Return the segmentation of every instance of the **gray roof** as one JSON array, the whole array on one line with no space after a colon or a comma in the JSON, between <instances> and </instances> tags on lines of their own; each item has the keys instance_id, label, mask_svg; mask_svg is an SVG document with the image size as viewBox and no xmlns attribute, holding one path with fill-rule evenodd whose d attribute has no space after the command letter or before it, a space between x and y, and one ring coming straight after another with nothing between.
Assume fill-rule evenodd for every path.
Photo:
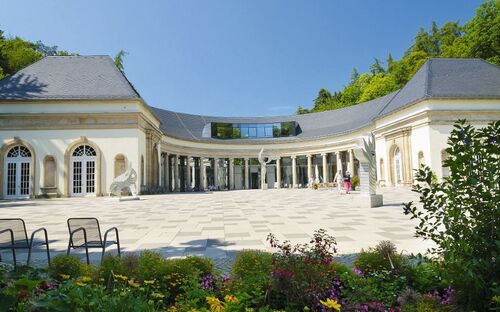
<instances>
[{"instance_id":1,"label":"gray roof","mask_svg":"<svg viewBox=\"0 0 500 312\"><path fill-rule=\"evenodd\" d=\"M432 58L427 60L408 83L403 87L389 104L381 111L380 116L382 116L408 106L420 100L428 98L500 98L500 67L491 64L481 59L439 58Z\"/></svg>"},{"instance_id":2,"label":"gray roof","mask_svg":"<svg viewBox=\"0 0 500 312\"><path fill-rule=\"evenodd\" d=\"M488 63L480 59L453 59L437 58L427 60L408 83L401 89L382 97L363 103L331 111L299 115L268 117L218 117L187 114L151 107L149 108L161 122L161 129L167 136L194 141L236 143L256 143L274 141L282 142L325 137L348 133L371 125L374 120L428 98L500 98L500 67ZM116 67L110 56L55 56L45 58L0 81L0 100L78 99L141 99L138 93L126 78ZM267 139L236 139L228 140L214 139L203 135L203 129L211 122L246 123L272 123L296 120L301 130L298 136Z\"/></svg>"},{"instance_id":3,"label":"gray roof","mask_svg":"<svg viewBox=\"0 0 500 312\"><path fill-rule=\"evenodd\" d=\"M48 56L22 69L13 75L0 80L0 100L26 100L49 99L140 99L139 95L123 74L116 67L113 60L108 56Z\"/></svg>"}]
</instances>

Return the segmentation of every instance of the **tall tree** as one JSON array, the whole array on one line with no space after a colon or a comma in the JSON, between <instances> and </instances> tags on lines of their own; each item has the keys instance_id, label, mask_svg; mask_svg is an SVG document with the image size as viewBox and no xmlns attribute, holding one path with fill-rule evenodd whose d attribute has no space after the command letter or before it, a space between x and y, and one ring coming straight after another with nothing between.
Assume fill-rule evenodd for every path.
<instances>
[{"instance_id":1,"label":"tall tree","mask_svg":"<svg viewBox=\"0 0 500 312\"><path fill-rule=\"evenodd\" d=\"M122 49L116 54L116 55L114 59L115 64L118 69L122 72L124 72L124 64L123 62L124 58L128 53Z\"/></svg>"},{"instance_id":2,"label":"tall tree","mask_svg":"<svg viewBox=\"0 0 500 312\"><path fill-rule=\"evenodd\" d=\"M370 67L370 73L371 71L372 75L383 74L385 73L384 67L382 66L381 62L378 58L374 58L374 62Z\"/></svg>"}]
</instances>

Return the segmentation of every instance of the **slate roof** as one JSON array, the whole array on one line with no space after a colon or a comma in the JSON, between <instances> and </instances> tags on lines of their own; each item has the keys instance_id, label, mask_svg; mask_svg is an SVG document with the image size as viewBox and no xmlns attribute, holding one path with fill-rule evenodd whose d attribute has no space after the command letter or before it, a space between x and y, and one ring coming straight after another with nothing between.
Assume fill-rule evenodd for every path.
<instances>
[{"instance_id":1,"label":"slate roof","mask_svg":"<svg viewBox=\"0 0 500 312\"><path fill-rule=\"evenodd\" d=\"M407 107L421 100L432 98L489 98L500 99L500 67L488 63L480 59L456 59L435 58L427 60L408 83L402 88L385 96L363 103L331 111L298 115L267 117L221 117L186 114L153 107L149 107L153 113L161 122L161 130L168 136L191 141L220 142L235 144L270 142L283 142L326 137L348 133L369 126L377 119ZM45 58L0 81L0 100L76 99L141 99L138 93L122 73L118 70L109 56L56 56ZM233 139L228 140L214 139L203 135L203 130L210 122L251 123L269 123L295 121L299 124L301 132L296 136L279 138Z\"/></svg>"},{"instance_id":2,"label":"slate roof","mask_svg":"<svg viewBox=\"0 0 500 312\"><path fill-rule=\"evenodd\" d=\"M141 97L123 74L116 67L113 60L108 56L48 56L22 69L13 75L0 80L0 100L26 100L49 99L55 100L64 99L137 99Z\"/></svg>"},{"instance_id":3,"label":"slate roof","mask_svg":"<svg viewBox=\"0 0 500 312\"><path fill-rule=\"evenodd\" d=\"M427 60L408 83L404 87L385 96L363 103L331 111L298 115L271 117L252 117L246 118L205 116L180 113L152 107L153 113L162 121L161 130L168 136L194 141L233 143L238 144L245 143L282 142L327 137L352 132L370 125L377 119L411 105L418 101L430 98L493 98L500 99L500 67L488 63L480 59L431 58ZM291 137L259 139L233 139L225 140L203 137L202 132L205 125L211 122L251 123L270 123L282 121L297 121L302 131L297 136Z\"/></svg>"}]
</instances>

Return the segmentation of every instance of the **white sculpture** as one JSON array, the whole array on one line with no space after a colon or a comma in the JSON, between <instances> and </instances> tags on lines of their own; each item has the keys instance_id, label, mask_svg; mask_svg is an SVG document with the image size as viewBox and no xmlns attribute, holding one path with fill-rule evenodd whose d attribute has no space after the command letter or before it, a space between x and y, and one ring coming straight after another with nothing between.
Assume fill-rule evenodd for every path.
<instances>
[{"instance_id":1,"label":"white sculpture","mask_svg":"<svg viewBox=\"0 0 500 312\"><path fill-rule=\"evenodd\" d=\"M376 157L375 138L372 132L371 134L359 139L357 143L358 148L354 149L354 153L359 162L359 168L360 190L361 195L370 196L370 207L377 207L383 205L383 200L382 195L376 193Z\"/></svg>"},{"instance_id":2,"label":"white sculpture","mask_svg":"<svg viewBox=\"0 0 500 312\"><path fill-rule=\"evenodd\" d=\"M122 191L129 189L133 197L137 197L137 191L136 187L137 175L136 171L132 167L131 162L128 169L122 174L115 178L110 187L110 194L121 197Z\"/></svg>"},{"instance_id":3,"label":"white sculpture","mask_svg":"<svg viewBox=\"0 0 500 312\"><path fill-rule=\"evenodd\" d=\"M261 188L262 190L267 189L265 181L267 170L266 165L272 161L276 159L277 158L267 157L263 157L264 148L262 148L259 154L258 159L261 166Z\"/></svg>"}]
</instances>

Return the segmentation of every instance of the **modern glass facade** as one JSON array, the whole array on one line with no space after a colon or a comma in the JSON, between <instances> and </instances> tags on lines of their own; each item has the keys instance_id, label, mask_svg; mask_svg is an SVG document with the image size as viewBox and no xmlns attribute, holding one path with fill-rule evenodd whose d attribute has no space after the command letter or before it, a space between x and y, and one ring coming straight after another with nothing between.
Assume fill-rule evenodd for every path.
<instances>
[{"instance_id":1,"label":"modern glass facade","mask_svg":"<svg viewBox=\"0 0 500 312\"><path fill-rule=\"evenodd\" d=\"M296 136L298 127L296 121L292 121L288 122L268 123L227 123L211 122L211 137L221 139L235 139L258 138L272 138L283 137Z\"/></svg>"}]
</instances>

